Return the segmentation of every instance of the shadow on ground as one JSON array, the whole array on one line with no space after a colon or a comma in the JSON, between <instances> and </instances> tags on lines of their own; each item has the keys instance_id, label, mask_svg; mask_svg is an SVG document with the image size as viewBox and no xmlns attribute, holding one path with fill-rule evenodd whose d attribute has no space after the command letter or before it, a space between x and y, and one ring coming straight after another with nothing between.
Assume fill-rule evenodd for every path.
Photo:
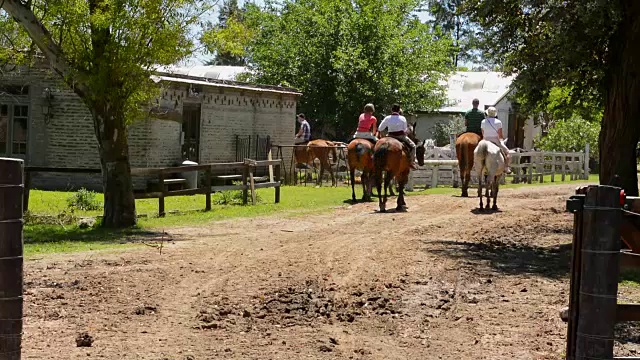
<instances>
[{"instance_id":1,"label":"shadow on ground","mask_svg":"<svg viewBox=\"0 0 640 360\"><path fill-rule=\"evenodd\" d=\"M130 229L120 230L108 229L99 227L85 228L84 229L74 225L65 226L59 225L24 225L23 235L24 244L50 244L71 241L75 242L94 243L106 243L121 244L160 240L162 239L175 241L173 236L161 231L151 231L139 229Z\"/></svg>"},{"instance_id":2,"label":"shadow on ground","mask_svg":"<svg viewBox=\"0 0 640 360\"><path fill-rule=\"evenodd\" d=\"M478 242L467 242L450 240L423 242L430 247L436 245L438 249L426 249L427 252L456 259L461 259L470 262L472 266L478 267L487 266L499 272L510 275L523 274L529 274L555 278L560 278L568 275L570 268L571 244L564 244L553 246L541 247L518 243L510 243L498 241Z\"/></svg>"}]
</instances>

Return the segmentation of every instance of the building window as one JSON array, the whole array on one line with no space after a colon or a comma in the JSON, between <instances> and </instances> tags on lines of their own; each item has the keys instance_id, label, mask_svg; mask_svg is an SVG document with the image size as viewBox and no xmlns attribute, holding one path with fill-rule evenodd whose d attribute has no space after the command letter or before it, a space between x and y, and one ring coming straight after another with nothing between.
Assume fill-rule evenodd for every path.
<instances>
[{"instance_id":1,"label":"building window","mask_svg":"<svg viewBox=\"0 0 640 360\"><path fill-rule=\"evenodd\" d=\"M0 155L10 157L12 156L25 157L27 148L27 138L29 111L28 105L16 105L0 104Z\"/></svg>"}]
</instances>

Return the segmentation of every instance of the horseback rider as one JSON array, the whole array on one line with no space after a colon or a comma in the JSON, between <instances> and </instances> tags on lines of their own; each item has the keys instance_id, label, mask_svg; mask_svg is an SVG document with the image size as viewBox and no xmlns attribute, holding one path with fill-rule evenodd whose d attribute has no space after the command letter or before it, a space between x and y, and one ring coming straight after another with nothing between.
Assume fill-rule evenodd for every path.
<instances>
[{"instance_id":1,"label":"horseback rider","mask_svg":"<svg viewBox=\"0 0 640 360\"><path fill-rule=\"evenodd\" d=\"M466 132L470 132L475 133L480 136L482 136L481 126L481 122L485 119L485 114L478 109L479 104L479 100L476 98L472 100L472 104L473 108L465 113L464 117L465 121Z\"/></svg>"},{"instance_id":2,"label":"horseback rider","mask_svg":"<svg viewBox=\"0 0 640 360\"><path fill-rule=\"evenodd\" d=\"M353 139L359 138L368 140L375 144L378 139L374 134L378 133L377 132L377 120L373 114L375 109L373 104L370 103L365 105L363 113L359 117L358 125L357 130L353 136Z\"/></svg>"},{"instance_id":3,"label":"horseback rider","mask_svg":"<svg viewBox=\"0 0 640 360\"><path fill-rule=\"evenodd\" d=\"M497 117L497 109L494 107L489 107L487 110L488 117L481 121L481 130L483 139L492 142L500 148L505 158L505 173L509 174L511 173L510 164L510 157L509 150L503 143L504 138L502 130L502 122Z\"/></svg>"},{"instance_id":4,"label":"horseback rider","mask_svg":"<svg viewBox=\"0 0 640 360\"><path fill-rule=\"evenodd\" d=\"M310 126L306 119L304 113L297 114L297 120L300 124L300 128L298 132L295 137L294 144L305 144L310 141L311 133Z\"/></svg>"},{"instance_id":5,"label":"horseback rider","mask_svg":"<svg viewBox=\"0 0 640 360\"><path fill-rule=\"evenodd\" d=\"M413 169L417 169L416 154L416 145L407 135L409 128L406 118L400 114L401 109L399 104L392 104L392 114L384 118L379 127L378 128L378 136L381 131L387 129L388 135L398 140L410 149L409 159L410 167Z\"/></svg>"}]
</instances>

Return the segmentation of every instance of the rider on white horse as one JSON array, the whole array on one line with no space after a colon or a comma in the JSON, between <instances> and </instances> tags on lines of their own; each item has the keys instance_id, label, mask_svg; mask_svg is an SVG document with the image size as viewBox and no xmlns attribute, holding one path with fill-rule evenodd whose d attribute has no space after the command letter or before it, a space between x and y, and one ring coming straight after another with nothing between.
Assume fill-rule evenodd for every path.
<instances>
[{"instance_id":1,"label":"rider on white horse","mask_svg":"<svg viewBox=\"0 0 640 360\"><path fill-rule=\"evenodd\" d=\"M502 151L505 158L505 173L510 174L511 172L509 165L510 163L510 157L509 150L504 143L504 138L502 130L502 123L497 117L497 109L494 107L489 107L487 110L487 117L481 123L481 127L483 139L491 142L500 147Z\"/></svg>"}]
</instances>

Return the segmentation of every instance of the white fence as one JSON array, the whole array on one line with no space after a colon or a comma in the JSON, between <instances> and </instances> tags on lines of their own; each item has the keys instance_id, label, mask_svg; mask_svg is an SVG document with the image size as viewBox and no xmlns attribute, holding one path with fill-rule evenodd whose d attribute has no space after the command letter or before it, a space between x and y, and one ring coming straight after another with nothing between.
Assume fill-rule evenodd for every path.
<instances>
[{"instance_id":1,"label":"white fence","mask_svg":"<svg viewBox=\"0 0 640 360\"><path fill-rule=\"evenodd\" d=\"M513 183L520 183L524 182L531 183L535 181L544 182L544 176L549 175L552 183L558 178L562 181L566 181L567 177L571 181L583 179L588 179L590 170L588 165L589 157L589 149L588 144L583 152L556 152L511 150L511 164L512 174L503 176L502 183L506 183L506 178L511 178ZM434 188L440 185L458 187L460 182L459 169L454 146L450 145L443 147L427 147L425 157L425 165L411 172L408 186L408 190L418 187ZM477 178L473 169L471 183L477 185Z\"/></svg>"}]
</instances>

